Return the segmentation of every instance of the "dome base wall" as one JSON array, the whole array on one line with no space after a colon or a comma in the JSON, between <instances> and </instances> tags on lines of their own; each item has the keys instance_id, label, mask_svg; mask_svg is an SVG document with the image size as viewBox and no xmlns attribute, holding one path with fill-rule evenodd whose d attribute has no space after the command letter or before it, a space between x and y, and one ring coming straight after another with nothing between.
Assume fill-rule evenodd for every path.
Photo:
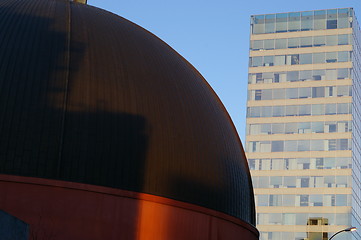
<instances>
[{"instance_id":1,"label":"dome base wall","mask_svg":"<svg viewBox=\"0 0 361 240\"><path fill-rule=\"evenodd\" d=\"M4 175L0 175L0 208L30 224L30 239L45 239L58 240L62 239L73 240L85 239L92 240L115 239L146 240L179 240L189 239L200 240L230 240L235 239L254 240L258 239L258 231L251 225L238 219L222 213L195 205L153 195L85 184L44 179Z\"/></svg>"}]
</instances>

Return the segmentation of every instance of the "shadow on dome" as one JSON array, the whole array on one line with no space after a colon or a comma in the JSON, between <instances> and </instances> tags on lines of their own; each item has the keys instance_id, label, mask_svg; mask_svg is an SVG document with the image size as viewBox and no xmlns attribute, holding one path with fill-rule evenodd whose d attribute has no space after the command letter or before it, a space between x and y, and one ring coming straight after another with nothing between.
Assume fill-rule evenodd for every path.
<instances>
[{"instance_id":1,"label":"shadow on dome","mask_svg":"<svg viewBox=\"0 0 361 240\"><path fill-rule=\"evenodd\" d=\"M70 73L75 74L84 60L83 54L88 45L84 42L77 42L73 41L68 45L69 41L67 16L60 15L66 4L54 4L52 9L47 9L45 4L39 4L38 8L44 8L31 14L20 12L16 7L0 7L0 36L0 108L0 173L2 174L80 182L124 189L142 189L144 170L144 164L148 141L148 123L144 117L121 112L93 111L67 111L67 98ZM39 213L34 213L34 209L27 209L33 214L21 213L28 216L26 220L34 226L42 218L52 218L44 213L50 205L45 204L42 209L37 209ZM0 194L0 209L6 209L8 205L6 201L6 194ZM48 17L55 11L59 14L56 19ZM131 212L136 213L138 208L133 206ZM31 206L31 195L27 203ZM29 0L29 8L33 4ZM37 225L37 231L41 231Z\"/></svg>"}]
</instances>

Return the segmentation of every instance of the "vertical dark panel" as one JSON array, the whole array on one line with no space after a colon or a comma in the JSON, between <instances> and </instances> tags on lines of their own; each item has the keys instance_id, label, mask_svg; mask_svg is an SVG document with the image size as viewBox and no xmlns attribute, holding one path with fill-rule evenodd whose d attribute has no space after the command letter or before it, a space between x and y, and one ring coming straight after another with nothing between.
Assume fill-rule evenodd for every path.
<instances>
[{"instance_id":1,"label":"vertical dark panel","mask_svg":"<svg viewBox=\"0 0 361 240\"><path fill-rule=\"evenodd\" d=\"M65 71L64 54L66 47L65 43L66 31L65 10L66 6L64 2L54 1L8 1L0 6L1 15L0 22L1 47L0 52L0 133L1 170L9 173L47 177L54 176L59 148L59 138L61 119L61 109L52 109L52 102L60 100L52 99L54 95L62 100L64 94L62 89Z\"/></svg>"}]
</instances>

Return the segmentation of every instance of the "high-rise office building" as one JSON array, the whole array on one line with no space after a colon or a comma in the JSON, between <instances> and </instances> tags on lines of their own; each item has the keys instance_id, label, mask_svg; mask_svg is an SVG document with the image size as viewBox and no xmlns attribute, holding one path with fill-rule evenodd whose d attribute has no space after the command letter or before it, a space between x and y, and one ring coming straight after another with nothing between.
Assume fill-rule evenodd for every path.
<instances>
[{"instance_id":1,"label":"high-rise office building","mask_svg":"<svg viewBox=\"0 0 361 240\"><path fill-rule=\"evenodd\" d=\"M247 113L247 155L253 179L257 211L257 226L261 234L261 240L326 240L336 232L351 226L360 228L361 218L360 198L361 160L361 88L360 84L361 78L361 45L360 30L352 8L335 9L260 15L251 16L250 56ZM361 239L360 233L343 233L342 239Z\"/></svg>"}]
</instances>

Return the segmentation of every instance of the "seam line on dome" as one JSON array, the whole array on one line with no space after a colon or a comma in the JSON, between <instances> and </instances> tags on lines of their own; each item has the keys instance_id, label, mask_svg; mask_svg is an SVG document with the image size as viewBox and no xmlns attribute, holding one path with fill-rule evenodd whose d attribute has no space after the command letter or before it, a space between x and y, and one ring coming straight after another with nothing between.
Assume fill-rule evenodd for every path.
<instances>
[{"instance_id":1,"label":"seam line on dome","mask_svg":"<svg viewBox=\"0 0 361 240\"><path fill-rule=\"evenodd\" d=\"M65 125L65 121L67 109L68 91L69 80L70 72L69 70L70 66L70 54L71 32L71 4L69 1L66 5L67 9L66 24L66 36L67 34L66 43L65 64L66 66L64 90L63 109L63 113L62 113L60 138L59 147L59 153L57 167L57 173L58 179L60 176L62 158L63 146L64 139Z\"/></svg>"}]
</instances>

